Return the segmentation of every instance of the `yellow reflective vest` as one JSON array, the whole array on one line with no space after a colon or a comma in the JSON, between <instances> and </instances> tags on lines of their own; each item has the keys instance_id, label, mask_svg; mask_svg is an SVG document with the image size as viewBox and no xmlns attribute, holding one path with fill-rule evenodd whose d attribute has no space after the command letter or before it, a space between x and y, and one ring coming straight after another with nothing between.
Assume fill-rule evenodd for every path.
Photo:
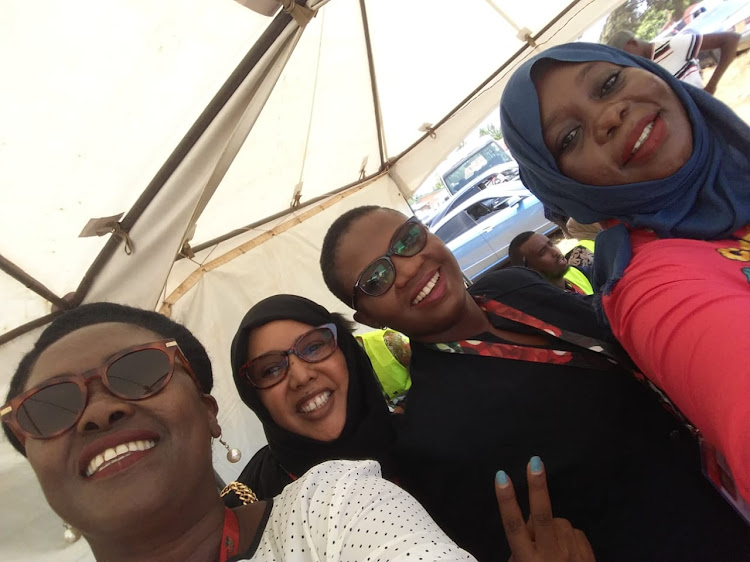
<instances>
[{"instance_id":1,"label":"yellow reflective vest","mask_svg":"<svg viewBox=\"0 0 750 562\"><path fill-rule=\"evenodd\" d=\"M567 281L581 289L585 295L590 295L594 293L593 288L589 280L579 269L574 266L571 266L564 276Z\"/></svg>"},{"instance_id":2,"label":"yellow reflective vest","mask_svg":"<svg viewBox=\"0 0 750 562\"><path fill-rule=\"evenodd\" d=\"M389 399L405 394L411 386L411 380L408 368L403 365L391 352L383 339L387 331L402 337L408 345L408 337L392 330L376 330L356 336L370 359L371 363L385 393Z\"/></svg>"}]
</instances>

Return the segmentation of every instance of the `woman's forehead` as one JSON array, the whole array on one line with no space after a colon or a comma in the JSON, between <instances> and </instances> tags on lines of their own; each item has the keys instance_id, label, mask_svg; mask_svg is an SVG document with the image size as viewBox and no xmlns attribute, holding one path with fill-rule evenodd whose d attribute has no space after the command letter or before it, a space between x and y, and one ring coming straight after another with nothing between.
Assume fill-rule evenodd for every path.
<instances>
[{"instance_id":1,"label":"woman's forehead","mask_svg":"<svg viewBox=\"0 0 750 562\"><path fill-rule=\"evenodd\" d=\"M378 210L361 217L352 223L338 244L336 260L336 269L342 282L347 286L351 285L364 267L385 253L396 230L406 221L407 217L394 210Z\"/></svg>"},{"instance_id":2,"label":"woman's forehead","mask_svg":"<svg viewBox=\"0 0 750 562\"><path fill-rule=\"evenodd\" d=\"M542 59L532 66L530 76L538 92L541 83L552 71L557 76L561 76L573 81L579 85L583 85L587 76L591 75L592 71L605 68L621 68L622 66L609 61L601 60L579 61L574 62L551 59ZM568 92L564 91L557 94L563 95Z\"/></svg>"},{"instance_id":3,"label":"woman's forehead","mask_svg":"<svg viewBox=\"0 0 750 562\"><path fill-rule=\"evenodd\" d=\"M269 351L285 351L296 341L299 336L317 327L292 319L281 319L269 322L251 330L248 336L248 356L251 358Z\"/></svg>"},{"instance_id":4,"label":"woman's forehead","mask_svg":"<svg viewBox=\"0 0 750 562\"><path fill-rule=\"evenodd\" d=\"M407 220L406 216L395 210L381 209L363 216L354 221L342 238L339 248L345 249L344 254L357 254L374 252L381 254L387 250L386 246L393 236L396 230ZM374 248L372 244L380 244ZM386 240L383 247L382 239Z\"/></svg>"},{"instance_id":5,"label":"woman's forehead","mask_svg":"<svg viewBox=\"0 0 750 562\"><path fill-rule=\"evenodd\" d=\"M67 334L53 343L42 352L31 369L25 388L30 388L49 378L66 373L79 373L99 366L113 355L124 349L141 344L164 339L161 335L142 327L132 324L117 322L107 322L82 327Z\"/></svg>"}]
</instances>

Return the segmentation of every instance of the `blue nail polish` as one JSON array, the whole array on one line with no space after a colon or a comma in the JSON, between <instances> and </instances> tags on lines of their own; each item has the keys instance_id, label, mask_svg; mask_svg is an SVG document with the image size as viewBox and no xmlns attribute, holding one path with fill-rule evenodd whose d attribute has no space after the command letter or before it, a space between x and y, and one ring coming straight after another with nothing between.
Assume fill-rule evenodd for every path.
<instances>
[{"instance_id":1,"label":"blue nail polish","mask_svg":"<svg viewBox=\"0 0 750 562\"><path fill-rule=\"evenodd\" d=\"M543 469L542 462L539 456L533 456L530 460L530 470L532 474L540 474Z\"/></svg>"},{"instance_id":2,"label":"blue nail polish","mask_svg":"<svg viewBox=\"0 0 750 562\"><path fill-rule=\"evenodd\" d=\"M503 487L508 485L509 481L506 472L502 470L499 470L496 474L496 481L499 486Z\"/></svg>"}]
</instances>

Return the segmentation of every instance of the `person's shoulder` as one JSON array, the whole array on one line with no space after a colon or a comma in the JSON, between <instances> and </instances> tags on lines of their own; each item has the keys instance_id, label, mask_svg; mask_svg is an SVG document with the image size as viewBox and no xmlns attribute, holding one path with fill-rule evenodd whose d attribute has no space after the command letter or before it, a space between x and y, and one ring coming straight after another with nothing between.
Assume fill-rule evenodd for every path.
<instances>
[{"instance_id":1,"label":"person's shoulder","mask_svg":"<svg viewBox=\"0 0 750 562\"><path fill-rule=\"evenodd\" d=\"M687 60L696 57L702 41L702 35L695 33L680 33L669 38L656 46L654 52L657 61L659 53L669 50L684 57Z\"/></svg>"},{"instance_id":2,"label":"person's shoulder","mask_svg":"<svg viewBox=\"0 0 750 562\"><path fill-rule=\"evenodd\" d=\"M491 298L496 298L500 295L526 287L539 285L544 286L544 285L551 286L542 275L535 271L524 267L510 267L485 274L479 280L469 287L468 291L473 296L483 296Z\"/></svg>"},{"instance_id":3,"label":"person's shoulder","mask_svg":"<svg viewBox=\"0 0 750 562\"><path fill-rule=\"evenodd\" d=\"M331 494L337 487L360 479L373 477L380 478L381 474L380 464L372 460L329 460L312 467L293 483L285 488L282 495L308 495L313 492L319 494Z\"/></svg>"}]
</instances>

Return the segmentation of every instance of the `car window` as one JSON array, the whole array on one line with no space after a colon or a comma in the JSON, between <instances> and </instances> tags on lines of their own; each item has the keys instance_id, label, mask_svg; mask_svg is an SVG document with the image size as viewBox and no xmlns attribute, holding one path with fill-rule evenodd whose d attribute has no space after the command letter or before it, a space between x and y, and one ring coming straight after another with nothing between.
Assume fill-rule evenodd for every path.
<instances>
[{"instance_id":1,"label":"car window","mask_svg":"<svg viewBox=\"0 0 750 562\"><path fill-rule=\"evenodd\" d=\"M493 143L490 143L475 153L468 157L442 178L451 193L455 193L470 182L472 179L477 178L479 174L492 167L509 162L510 158L500 147Z\"/></svg>"},{"instance_id":2,"label":"car window","mask_svg":"<svg viewBox=\"0 0 750 562\"><path fill-rule=\"evenodd\" d=\"M475 221L480 222L493 213L508 208L511 204L511 199L518 200L518 197L494 197L492 198L484 199L467 208L466 211Z\"/></svg>"},{"instance_id":3,"label":"car window","mask_svg":"<svg viewBox=\"0 0 750 562\"><path fill-rule=\"evenodd\" d=\"M462 211L451 218L448 221L435 231L435 235L439 237L443 242L447 243L473 227L477 225L476 224L466 211Z\"/></svg>"}]
</instances>

